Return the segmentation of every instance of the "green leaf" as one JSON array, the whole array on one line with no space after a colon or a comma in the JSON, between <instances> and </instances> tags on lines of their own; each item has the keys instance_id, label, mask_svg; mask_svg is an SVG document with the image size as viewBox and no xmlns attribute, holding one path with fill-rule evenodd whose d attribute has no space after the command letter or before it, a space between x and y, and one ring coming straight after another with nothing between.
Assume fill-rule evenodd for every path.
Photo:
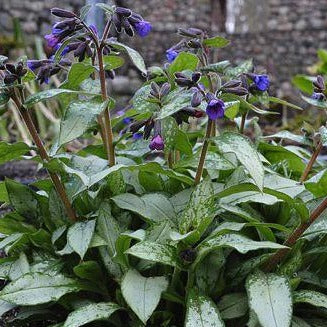
<instances>
[{"instance_id":1,"label":"green leaf","mask_svg":"<svg viewBox=\"0 0 327 327\"><path fill-rule=\"evenodd\" d=\"M132 255L139 258L167 265L174 266L178 266L178 259L175 248L169 245L166 245L153 242L145 241L141 241L130 248L124 253Z\"/></svg>"},{"instance_id":2,"label":"green leaf","mask_svg":"<svg viewBox=\"0 0 327 327\"><path fill-rule=\"evenodd\" d=\"M305 182L305 185L306 189L310 191L317 198L326 196L327 194L327 169L322 169L319 173L315 175Z\"/></svg>"},{"instance_id":3,"label":"green leaf","mask_svg":"<svg viewBox=\"0 0 327 327\"><path fill-rule=\"evenodd\" d=\"M188 90L188 91L177 89L173 91L166 97L166 98L164 103L161 109L160 113L158 117L159 119L163 119L167 117L172 115L187 106L190 106L192 96L192 92Z\"/></svg>"},{"instance_id":4,"label":"green leaf","mask_svg":"<svg viewBox=\"0 0 327 327\"><path fill-rule=\"evenodd\" d=\"M301 144L306 145L312 146L312 143L309 138L306 137L302 135L297 135L285 130L284 131L280 131L275 134L263 137L263 138L268 139L272 138L285 139L289 140L294 141Z\"/></svg>"},{"instance_id":5,"label":"green leaf","mask_svg":"<svg viewBox=\"0 0 327 327\"><path fill-rule=\"evenodd\" d=\"M4 288L0 293L0 299L17 305L27 306L28 305L36 305L58 300L64 295L68 293L77 292L84 288L82 284L71 278L68 278L60 274L53 276L40 273L29 273L12 282L6 286Z\"/></svg>"},{"instance_id":6,"label":"green leaf","mask_svg":"<svg viewBox=\"0 0 327 327\"><path fill-rule=\"evenodd\" d=\"M231 42L223 37L217 36L215 37L209 38L204 40L203 43L204 46L212 48L221 48L226 46Z\"/></svg>"},{"instance_id":7,"label":"green leaf","mask_svg":"<svg viewBox=\"0 0 327 327\"><path fill-rule=\"evenodd\" d=\"M110 316L115 312L121 308L115 303L109 302L103 302L101 303L94 303L84 306L82 306L76 310L69 314L63 326L64 327L79 327L94 321L105 320L109 320Z\"/></svg>"},{"instance_id":8,"label":"green leaf","mask_svg":"<svg viewBox=\"0 0 327 327\"><path fill-rule=\"evenodd\" d=\"M277 103L287 107L289 107L293 109L300 110L302 111L304 109L300 107L290 103L284 100L274 97L270 96L269 98L269 102Z\"/></svg>"},{"instance_id":9,"label":"green leaf","mask_svg":"<svg viewBox=\"0 0 327 327\"><path fill-rule=\"evenodd\" d=\"M123 209L130 210L140 215L150 221L157 222L167 220L176 221L176 215L173 207L169 200L163 195L159 193L149 194L143 195L142 197L129 193L124 193L111 198L117 206Z\"/></svg>"},{"instance_id":10,"label":"green leaf","mask_svg":"<svg viewBox=\"0 0 327 327\"><path fill-rule=\"evenodd\" d=\"M5 183L10 203L19 214L24 217L34 221L38 218L38 201L35 193L28 187L24 185L8 179L5 182Z\"/></svg>"},{"instance_id":11,"label":"green leaf","mask_svg":"<svg viewBox=\"0 0 327 327\"><path fill-rule=\"evenodd\" d=\"M253 60L251 59L244 61L236 67L230 67L226 69L225 73L228 77L233 78L234 78L244 73L246 73L250 72L253 66Z\"/></svg>"},{"instance_id":12,"label":"green leaf","mask_svg":"<svg viewBox=\"0 0 327 327\"><path fill-rule=\"evenodd\" d=\"M198 245L198 255L194 263L194 265L198 264L207 254L216 249L225 247L234 249L243 254L244 254L250 251L261 249L275 249L288 248L284 246L276 243L265 241L255 241L245 236L239 234L228 232L227 234L221 233L215 234L217 235L210 236Z\"/></svg>"},{"instance_id":13,"label":"green leaf","mask_svg":"<svg viewBox=\"0 0 327 327\"><path fill-rule=\"evenodd\" d=\"M121 286L122 294L127 303L134 312L145 325L148 320L154 311L159 303L162 292L166 290L168 286L168 282L165 277L155 277L145 278L138 273L137 271L133 270L129 270L124 277L122 281Z\"/></svg>"},{"instance_id":14,"label":"green leaf","mask_svg":"<svg viewBox=\"0 0 327 327\"><path fill-rule=\"evenodd\" d=\"M71 67L68 74L67 79L61 86L61 88L75 90L77 90L82 82L88 78L95 70L95 69L92 65L84 63L74 63Z\"/></svg>"},{"instance_id":15,"label":"green leaf","mask_svg":"<svg viewBox=\"0 0 327 327\"><path fill-rule=\"evenodd\" d=\"M144 60L140 54L135 50L119 42L118 42L111 40L110 41L110 45L119 50L123 50L127 52L128 55L136 67L144 74L148 73L147 72Z\"/></svg>"},{"instance_id":16,"label":"green leaf","mask_svg":"<svg viewBox=\"0 0 327 327\"><path fill-rule=\"evenodd\" d=\"M26 100L24 104L25 105L29 107L39 102L44 101L57 96L70 94L79 95L83 95L100 96L97 94L95 94L82 91L78 91L67 89L59 88L61 89L52 89L46 90L30 95Z\"/></svg>"},{"instance_id":17,"label":"green leaf","mask_svg":"<svg viewBox=\"0 0 327 327\"><path fill-rule=\"evenodd\" d=\"M239 111L240 105L240 101L236 100L237 101L233 101L225 102L226 109L225 112L225 117L232 119L234 119L237 115Z\"/></svg>"},{"instance_id":18,"label":"green leaf","mask_svg":"<svg viewBox=\"0 0 327 327\"><path fill-rule=\"evenodd\" d=\"M312 82L314 81L314 78L304 75L295 75L292 80L292 84L297 87L301 91L311 95L313 92L314 87L313 86Z\"/></svg>"},{"instance_id":19,"label":"green leaf","mask_svg":"<svg viewBox=\"0 0 327 327\"><path fill-rule=\"evenodd\" d=\"M293 316L292 321L292 323L291 327L312 327L312 325L310 325L303 320L303 319Z\"/></svg>"},{"instance_id":20,"label":"green leaf","mask_svg":"<svg viewBox=\"0 0 327 327\"><path fill-rule=\"evenodd\" d=\"M10 97L8 93L6 92L0 92L0 107L5 105L6 104L7 104L10 99Z\"/></svg>"},{"instance_id":21,"label":"green leaf","mask_svg":"<svg viewBox=\"0 0 327 327\"><path fill-rule=\"evenodd\" d=\"M221 317L225 320L240 318L246 314L248 310L248 299L246 294L244 293L231 293L223 296L217 305L219 310L221 313Z\"/></svg>"},{"instance_id":22,"label":"green leaf","mask_svg":"<svg viewBox=\"0 0 327 327\"><path fill-rule=\"evenodd\" d=\"M113 70L118 68L124 65L124 59L118 56L112 55L108 55L103 57L103 61L105 69L106 70Z\"/></svg>"},{"instance_id":23,"label":"green leaf","mask_svg":"<svg viewBox=\"0 0 327 327\"><path fill-rule=\"evenodd\" d=\"M292 298L290 286L286 278L275 274L265 274L259 271L250 275L247 280L246 286L249 299L249 303L250 307L256 314L260 323L264 327L290 327L292 316Z\"/></svg>"},{"instance_id":24,"label":"green leaf","mask_svg":"<svg viewBox=\"0 0 327 327\"><path fill-rule=\"evenodd\" d=\"M15 159L18 159L23 155L30 151L30 149L28 145L22 142L18 142L13 144L11 144L4 142L0 142L0 164L2 164Z\"/></svg>"},{"instance_id":25,"label":"green leaf","mask_svg":"<svg viewBox=\"0 0 327 327\"><path fill-rule=\"evenodd\" d=\"M102 282L104 277L101 270L100 265L95 261L86 261L82 262L73 268L75 275L83 279L89 280L96 283L97 284L101 284L103 287L103 282Z\"/></svg>"},{"instance_id":26,"label":"green leaf","mask_svg":"<svg viewBox=\"0 0 327 327\"><path fill-rule=\"evenodd\" d=\"M181 52L169 67L168 70L169 73L172 77L176 72L181 72L185 70L189 70L193 71L197 68L199 61L198 57L194 54L193 54L186 52Z\"/></svg>"},{"instance_id":27,"label":"green leaf","mask_svg":"<svg viewBox=\"0 0 327 327\"><path fill-rule=\"evenodd\" d=\"M324 294L316 291L310 290L301 290L293 293L293 299L294 303L307 303L314 306L326 308L327 310L327 295Z\"/></svg>"},{"instance_id":28,"label":"green leaf","mask_svg":"<svg viewBox=\"0 0 327 327\"><path fill-rule=\"evenodd\" d=\"M100 8L109 16L111 16L114 12L114 6L104 3L96 3L96 6Z\"/></svg>"},{"instance_id":29,"label":"green leaf","mask_svg":"<svg viewBox=\"0 0 327 327\"><path fill-rule=\"evenodd\" d=\"M88 220L90 221L81 222L77 222L69 228L68 232L67 233L67 238L69 246L77 253L78 253L82 260L83 260L84 256L86 253L90 244L94 232L95 226L95 220Z\"/></svg>"},{"instance_id":30,"label":"green leaf","mask_svg":"<svg viewBox=\"0 0 327 327\"><path fill-rule=\"evenodd\" d=\"M120 234L120 228L118 223L112 215L110 207L108 203L104 202L100 207L98 213L97 224L96 229L99 236L104 239L107 245L102 247L100 247L99 251L105 266L108 271L111 275L121 277L121 270L119 266L113 260L116 251L115 246L117 240Z\"/></svg>"},{"instance_id":31,"label":"green leaf","mask_svg":"<svg viewBox=\"0 0 327 327\"><path fill-rule=\"evenodd\" d=\"M212 221L215 215L215 206L213 197L214 191L212 183L209 179L204 179L195 189L192 193L190 200L187 206L180 216L179 221L179 229L182 234L185 234L193 230L192 235L188 236L188 241L192 243L198 241L201 236L205 231Z\"/></svg>"},{"instance_id":32,"label":"green leaf","mask_svg":"<svg viewBox=\"0 0 327 327\"><path fill-rule=\"evenodd\" d=\"M204 67L200 67L201 71L207 72L211 72L224 73L226 69L230 66L230 62L227 60L219 62L212 64L210 64Z\"/></svg>"},{"instance_id":33,"label":"green leaf","mask_svg":"<svg viewBox=\"0 0 327 327\"><path fill-rule=\"evenodd\" d=\"M83 101L77 101L71 103L67 108L63 117L61 121L59 137L58 142L59 146L69 142L81 136L91 127L96 124L96 120L97 116L102 112L104 108L102 104L97 102Z\"/></svg>"},{"instance_id":34,"label":"green leaf","mask_svg":"<svg viewBox=\"0 0 327 327\"><path fill-rule=\"evenodd\" d=\"M187 309L185 321L185 327L224 327L224 323L221 317L217 307L211 299L204 295L200 295L195 289L191 289L187 301Z\"/></svg>"},{"instance_id":35,"label":"green leaf","mask_svg":"<svg viewBox=\"0 0 327 327\"><path fill-rule=\"evenodd\" d=\"M235 133L228 132L224 134L213 139L217 147L221 153L234 153L237 158L244 167L245 167L257 186L258 186L261 191L263 188L264 168L258 153L254 148L249 139L242 135Z\"/></svg>"}]
</instances>

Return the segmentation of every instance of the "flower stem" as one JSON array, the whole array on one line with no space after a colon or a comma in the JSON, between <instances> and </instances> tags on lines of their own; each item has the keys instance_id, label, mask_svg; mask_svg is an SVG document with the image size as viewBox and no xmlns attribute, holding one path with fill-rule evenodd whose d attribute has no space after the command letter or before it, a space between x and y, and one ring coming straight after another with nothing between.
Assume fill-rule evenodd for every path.
<instances>
[{"instance_id":1,"label":"flower stem","mask_svg":"<svg viewBox=\"0 0 327 327\"><path fill-rule=\"evenodd\" d=\"M284 243L285 246L292 247L303 234L320 215L324 212L327 207L327 196L316 209L311 213L308 221L304 222L297 228L293 232L287 239ZM281 262L291 249L287 248L285 249L281 249L279 250L269 258L264 267L264 271L268 272L275 268L277 264Z\"/></svg>"},{"instance_id":2,"label":"flower stem","mask_svg":"<svg viewBox=\"0 0 327 327\"><path fill-rule=\"evenodd\" d=\"M307 178L319 154L320 153L323 146L322 142L320 140L319 142L306 167L300 179L300 183L303 183Z\"/></svg>"},{"instance_id":3,"label":"flower stem","mask_svg":"<svg viewBox=\"0 0 327 327\"><path fill-rule=\"evenodd\" d=\"M206 133L205 138L203 144L201 153L197 170L195 180L195 185L199 184L200 183L203 172L203 171L205 160L209 145L209 140L211 136L212 132L212 129L214 125L214 121L209 119L208 121Z\"/></svg>"},{"instance_id":4,"label":"flower stem","mask_svg":"<svg viewBox=\"0 0 327 327\"><path fill-rule=\"evenodd\" d=\"M247 113L244 113L242 116L241 121L240 130L239 130L241 134L244 134L244 129L247 116Z\"/></svg>"},{"instance_id":5,"label":"flower stem","mask_svg":"<svg viewBox=\"0 0 327 327\"><path fill-rule=\"evenodd\" d=\"M20 113L25 123L34 142L38 149L39 154L41 158L44 162L48 162L50 159L46 150L39 136L31 116L28 110L21 102L15 94L13 94L12 98ZM48 172L57 192L63 203L67 214L69 218L73 221L77 221L76 215L69 200L63 184L57 174ZM22 89L21 91L21 96L23 96Z\"/></svg>"},{"instance_id":6,"label":"flower stem","mask_svg":"<svg viewBox=\"0 0 327 327\"><path fill-rule=\"evenodd\" d=\"M111 167L115 165L115 157L113 141L113 134L110 115L109 107L108 105L104 112L104 133L105 145L107 153L109 166ZM97 48L97 54L99 69L99 73L101 88L102 98L105 102L108 98L106 84L105 72L104 68L103 59L103 49L100 45Z\"/></svg>"}]
</instances>

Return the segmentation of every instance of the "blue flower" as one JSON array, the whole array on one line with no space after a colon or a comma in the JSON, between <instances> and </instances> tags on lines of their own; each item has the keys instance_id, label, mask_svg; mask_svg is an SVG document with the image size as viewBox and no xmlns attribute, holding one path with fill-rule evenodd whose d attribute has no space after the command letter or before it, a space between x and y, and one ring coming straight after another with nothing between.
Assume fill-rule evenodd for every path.
<instances>
[{"instance_id":1,"label":"blue flower","mask_svg":"<svg viewBox=\"0 0 327 327\"><path fill-rule=\"evenodd\" d=\"M56 47L59 42L60 44L60 38L56 36L53 34L49 34L44 36L47 41L48 46L52 48Z\"/></svg>"},{"instance_id":2,"label":"blue flower","mask_svg":"<svg viewBox=\"0 0 327 327\"><path fill-rule=\"evenodd\" d=\"M215 98L214 98L209 101L209 102L206 109L206 112L210 120L215 120L218 118L222 118L224 117L225 109L226 109L225 104L222 100Z\"/></svg>"},{"instance_id":3,"label":"blue flower","mask_svg":"<svg viewBox=\"0 0 327 327\"><path fill-rule=\"evenodd\" d=\"M42 62L39 60L27 60L27 67L34 72L39 68L42 66Z\"/></svg>"},{"instance_id":4,"label":"blue flower","mask_svg":"<svg viewBox=\"0 0 327 327\"><path fill-rule=\"evenodd\" d=\"M131 122L132 122L133 119L129 117L125 117L127 118L123 118L123 123L127 125L128 124Z\"/></svg>"},{"instance_id":5,"label":"blue flower","mask_svg":"<svg viewBox=\"0 0 327 327\"><path fill-rule=\"evenodd\" d=\"M259 91L264 91L268 90L268 89L270 85L270 81L268 75L255 75L253 79L254 83L255 83L256 87Z\"/></svg>"},{"instance_id":6,"label":"blue flower","mask_svg":"<svg viewBox=\"0 0 327 327\"><path fill-rule=\"evenodd\" d=\"M143 133L139 132L135 133L134 133L132 137L134 140L138 140L143 138Z\"/></svg>"},{"instance_id":7,"label":"blue flower","mask_svg":"<svg viewBox=\"0 0 327 327\"><path fill-rule=\"evenodd\" d=\"M134 24L134 27L139 36L144 37L145 37L149 34L152 29L152 25L147 21L143 20L143 21L138 22Z\"/></svg>"},{"instance_id":8,"label":"blue flower","mask_svg":"<svg viewBox=\"0 0 327 327\"><path fill-rule=\"evenodd\" d=\"M170 63L173 62L178 55L178 52L172 49L168 49L166 52L166 57L167 59Z\"/></svg>"},{"instance_id":9,"label":"blue flower","mask_svg":"<svg viewBox=\"0 0 327 327\"><path fill-rule=\"evenodd\" d=\"M149 146L150 149L153 150L163 150L164 148L164 143L163 139L160 134L159 134L154 137L153 138L150 143Z\"/></svg>"}]
</instances>

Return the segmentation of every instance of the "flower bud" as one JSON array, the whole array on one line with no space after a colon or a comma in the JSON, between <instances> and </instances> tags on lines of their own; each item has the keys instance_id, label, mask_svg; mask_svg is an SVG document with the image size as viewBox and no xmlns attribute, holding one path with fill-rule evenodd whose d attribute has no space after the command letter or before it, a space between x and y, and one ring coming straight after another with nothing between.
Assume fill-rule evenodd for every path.
<instances>
[{"instance_id":1,"label":"flower bud","mask_svg":"<svg viewBox=\"0 0 327 327\"><path fill-rule=\"evenodd\" d=\"M10 73L15 74L16 74L16 68L14 64L7 64L5 65L6 71L7 69Z\"/></svg>"},{"instance_id":2,"label":"flower bud","mask_svg":"<svg viewBox=\"0 0 327 327\"><path fill-rule=\"evenodd\" d=\"M10 74L7 73L4 78L4 83L7 85L13 84L17 79L17 76Z\"/></svg>"},{"instance_id":3,"label":"flower bud","mask_svg":"<svg viewBox=\"0 0 327 327\"><path fill-rule=\"evenodd\" d=\"M65 18L73 18L77 16L72 12L67 10L66 10L58 8L52 8L51 10L51 14L58 17Z\"/></svg>"},{"instance_id":4,"label":"flower bud","mask_svg":"<svg viewBox=\"0 0 327 327\"><path fill-rule=\"evenodd\" d=\"M223 84L222 88L234 88L240 86L242 83L242 81L238 80L233 80L229 81L224 84Z\"/></svg>"},{"instance_id":5,"label":"flower bud","mask_svg":"<svg viewBox=\"0 0 327 327\"><path fill-rule=\"evenodd\" d=\"M130 9L122 7L116 7L115 12L116 14L121 15L125 17L128 17L132 15L132 11Z\"/></svg>"},{"instance_id":6,"label":"flower bud","mask_svg":"<svg viewBox=\"0 0 327 327\"><path fill-rule=\"evenodd\" d=\"M191 104L192 107L197 107L201 104L202 100L202 96L201 92L195 92L192 97Z\"/></svg>"},{"instance_id":7,"label":"flower bud","mask_svg":"<svg viewBox=\"0 0 327 327\"><path fill-rule=\"evenodd\" d=\"M167 82L163 84L160 90L160 95L162 96L166 96L170 91L171 87L170 83Z\"/></svg>"},{"instance_id":8,"label":"flower bud","mask_svg":"<svg viewBox=\"0 0 327 327\"><path fill-rule=\"evenodd\" d=\"M243 96L248 94L249 93L247 89L242 87L236 87L234 88L223 88L223 93L228 93L235 94L239 96Z\"/></svg>"},{"instance_id":9,"label":"flower bud","mask_svg":"<svg viewBox=\"0 0 327 327\"><path fill-rule=\"evenodd\" d=\"M196 72L192 74L192 81L195 83L199 82L199 81L201 77L201 73L200 72Z\"/></svg>"}]
</instances>

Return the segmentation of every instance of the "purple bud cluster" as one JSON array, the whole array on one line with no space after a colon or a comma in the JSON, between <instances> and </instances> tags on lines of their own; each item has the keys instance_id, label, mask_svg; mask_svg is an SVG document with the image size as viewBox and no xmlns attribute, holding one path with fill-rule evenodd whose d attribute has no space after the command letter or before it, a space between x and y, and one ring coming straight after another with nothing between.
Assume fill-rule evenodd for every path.
<instances>
[{"instance_id":1,"label":"purple bud cluster","mask_svg":"<svg viewBox=\"0 0 327 327\"><path fill-rule=\"evenodd\" d=\"M133 37L135 32L141 37L145 37L151 32L152 28L151 24L147 21L143 19L143 17L127 8L121 7L116 7L115 12L112 19L116 29L119 34L123 31L129 36Z\"/></svg>"},{"instance_id":2,"label":"purple bud cluster","mask_svg":"<svg viewBox=\"0 0 327 327\"><path fill-rule=\"evenodd\" d=\"M326 89L324 78L322 76L318 75L316 79L313 83L314 91L311 97L313 99L319 101L326 101L326 97L325 93Z\"/></svg>"},{"instance_id":3,"label":"purple bud cluster","mask_svg":"<svg viewBox=\"0 0 327 327\"><path fill-rule=\"evenodd\" d=\"M26 68L24 68L24 66L23 62L20 62L16 65L9 63L7 63L3 65L0 66L0 70L4 71L4 74L2 74L4 84L9 85L10 85L21 79L27 72Z\"/></svg>"}]
</instances>

